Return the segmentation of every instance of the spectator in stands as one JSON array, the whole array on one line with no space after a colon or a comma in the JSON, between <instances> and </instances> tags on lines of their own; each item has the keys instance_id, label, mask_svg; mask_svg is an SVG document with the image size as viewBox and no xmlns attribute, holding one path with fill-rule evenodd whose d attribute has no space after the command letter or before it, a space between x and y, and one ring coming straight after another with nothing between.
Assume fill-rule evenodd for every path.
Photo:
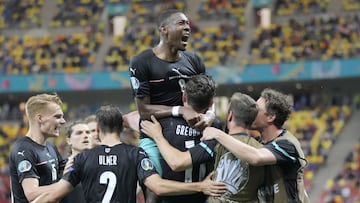
<instances>
[{"instance_id":1,"label":"spectator in stands","mask_svg":"<svg viewBox=\"0 0 360 203\"><path fill-rule=\"evenodd\" d=\"M57 182L65 165L65 160L63 160L56 147L53 143L46 141L49 137L58 137L60 134L60 129L65 123L64 115L61 108L62 102L58 95L44 94L41 94L30 97L26 103L26 112L29 122L29 129L26 136L20 138L15 142L10 155L10 169L12 198L16 202L27 202L31 201L39 195L39 186L48 185Z\"/></svg>"},{"instance_id":2,"label":"spectator in stands","mask_svg":"<svg viewBox=\"0 0 360 203\"><path fill-rule=\"evenodd\" d=\"M306 164L306 161L299 142L292 134L282 127L284 123L288 118L292 110L292 105L286 95L280 92L270 89L266 89L262 91L260 98L257 101L259 111L253 124L252 128L259 130L262 134L261 138L264 145L262 148L256 148L239 141L222 131L211 127L206 128L203 133L203 140L215 139L240 159L248 162L252 165L266 165L271 173L266 175L269 179L265 185L267 185L260 193L266 201L281 202L285 200L288 202L310 202L304 187L303 176L303 170Z\"/></svg>"},{"instance_id":3,"label":"spectator in stands","mask_svg":"<svg viewBox=\"0 0 360 203\"><path fill-rule=\"evenodd\" d=\"M359 171L360 167L359 168L360 158L360 142L358 141L353 151L349 153L345 160L344 166L337 176L332 180L330 179L327 184L329 188L323 191L320 198L322 200L324 200L320 202L360 202L360 175Z\"/></svg>"}]
</instances>

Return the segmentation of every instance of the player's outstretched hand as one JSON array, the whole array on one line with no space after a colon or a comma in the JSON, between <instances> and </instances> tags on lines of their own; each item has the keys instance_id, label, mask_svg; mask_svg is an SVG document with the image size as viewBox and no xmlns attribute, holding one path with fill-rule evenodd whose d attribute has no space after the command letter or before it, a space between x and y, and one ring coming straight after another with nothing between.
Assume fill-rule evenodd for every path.
<instances>
[{"instance_id":1,"label":"player's outstretched hand","mask_svg":"<svg viewBox=\"0 0 360 203\"><path fill-rule=\"evenodd\" d=\"M206 127L203 132L203 136L202 136L201 140L207 140L216 139L216 138L219 134L223 133L222 131L216 128L212 127Z\"/></svg>"},{"instance_id":2,"label":"player's outstretched hand","mask_svg":"<svg viewBox=\"0 0 360 203\"><path fill-rule=\"evenodd\" d=\"M201 182L202 186L202 192L207 195L214 196L220 196L227 191L226 184L222 182L216 182L211 180L211 178L214 172L212 172Z\"/></svg>"},{"instance_id":3,"label":"player's outstretched hand","mask_svg":"<svg viewBox=\"0 0 360 203\"><path fill-rule=\"evenodd\" d=\"M158 138L163 137L162 130L162 128L160 124L155 117L156 116L151 115L151 121L145 120L141 121L141 131L150 137L154 139Z\"/></svg>"}]
</instances>

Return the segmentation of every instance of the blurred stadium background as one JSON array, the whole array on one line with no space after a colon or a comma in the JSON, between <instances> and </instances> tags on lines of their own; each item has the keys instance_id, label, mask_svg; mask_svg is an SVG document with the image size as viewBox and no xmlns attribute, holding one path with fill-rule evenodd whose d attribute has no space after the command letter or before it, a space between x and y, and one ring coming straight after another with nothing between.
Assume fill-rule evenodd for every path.
<instances>
[{"instance_id":1,"label":"blurred stadium background","mask_svg":"<svg viewBox=\"0 0 360 203\"><path fill-rule=\"evenodd\" d=\"M118 105L125 114L135 108L129 87L128 64L130 58L141 51L159 42L153 21L161 10L168 8L176 8L183 11L191 19L192 37L189 49L198 52L202 57L207 67L208 72L218 82L217 101L217 112L220 117L224 115L228 97L235 91L240 91L251 95L256 99L263 88L273 87L293 96L295 111L285 126L298 137L309 162L305 173L306 187L313 202L318 203L360 202L360 144L359 140L360 104L360 0L157 0L151 1L143 0L0 0L0 83L0 203L10 202L8 157L12 144L17 137L23 136L27 129L23 103L29 96L41 92L57 92L64 101L64 111L68 121L84 117L93 113L101 105L110 103ZM125 142L137 144L137 134L127 129L122 136ZM66 148L64 137L53 140L66 156ZM138 202L142 202L140 195Z\"/></svg>"}]
</instances>

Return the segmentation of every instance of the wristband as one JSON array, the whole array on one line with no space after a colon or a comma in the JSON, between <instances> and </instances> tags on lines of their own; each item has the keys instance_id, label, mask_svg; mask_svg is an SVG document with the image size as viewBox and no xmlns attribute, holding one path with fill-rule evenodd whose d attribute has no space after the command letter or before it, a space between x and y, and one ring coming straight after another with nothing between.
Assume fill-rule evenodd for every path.
<instances>
[{"instance_id":1,"label":"wristband","mask_svg":"<svg viewBox=\"0 0 360 203\"><path fill-rule=\"evenodd\" d=\"M205 115L204 120L207 122L214 120L216 116L214 112L210 110L208 110Z\"/></svg>"},{"instance_id":2,"label":"wristband","mask_svg":"<svg viewBox=\"0 0 360 203\"><path fill-rule=\"evenodd\" d=\"M206 115L214 118L216 117L215 112L212 110L208 110L206 113Z\"/></svg>"},{"instance_id":3,"label":"wristband","mask_svg":"<svg viewBox=\"0 0 360 203\"><path fill-rule=\"evenodd\" d=\"M180 106L176 106L172 107L172 116L179 116L179 110Z\"/></svg>"}]
</instances>

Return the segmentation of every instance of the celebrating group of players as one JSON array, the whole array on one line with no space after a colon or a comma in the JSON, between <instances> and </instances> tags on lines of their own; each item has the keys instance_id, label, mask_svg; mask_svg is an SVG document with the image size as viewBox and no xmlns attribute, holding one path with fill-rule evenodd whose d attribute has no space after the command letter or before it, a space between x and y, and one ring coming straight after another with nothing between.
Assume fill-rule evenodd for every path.
<instances>
[{"instance_id":1,"label":"celebrating group of players","mask_svg":"<svg viewBox=\"0 0 360 203\"><path fill-rule=\"evenodd\" d=\"M131 85L138 112L123 115L115 105L102 106L95 112L98 141L93 141L90 137L90 129L82 123L76 123L68 128L68 137L84 135L90 139L81 140L78 148L68 160L63 160L57 151L55 146L45 139L60 136L60 129L65 123L64 115L61 109L61 100L57 95L41 94L29 98L26 104L26 112L29 122L29 132L14 144L10 158L12 202L55 202L67 199L75 203L71 196L77 188L83 196L85 202L122 202L135 203L137 184L141 186L145 195L146 202L178 203L221 202L308 202L302 176L306 161L297 139L282 127L292 111L292 106L286 95L275 90L265 88L256 102L249 96L235 91L230 100L224 128L215 114L213 99L216 91L215 81L206 74L205 67L199 56L186 50L191 30L188 18L183 13L176 10L168 10L160 14L157 24L160 34L160 40L158 45L139 54L131 59L129 67ZM120 136L124 126L140 131L139 147L121 143ZM249 134L249 129L261 132L261 140L257 140ZM82 144L92 146L87 148L81 148Z\"/></svg>"}]
</instances>

